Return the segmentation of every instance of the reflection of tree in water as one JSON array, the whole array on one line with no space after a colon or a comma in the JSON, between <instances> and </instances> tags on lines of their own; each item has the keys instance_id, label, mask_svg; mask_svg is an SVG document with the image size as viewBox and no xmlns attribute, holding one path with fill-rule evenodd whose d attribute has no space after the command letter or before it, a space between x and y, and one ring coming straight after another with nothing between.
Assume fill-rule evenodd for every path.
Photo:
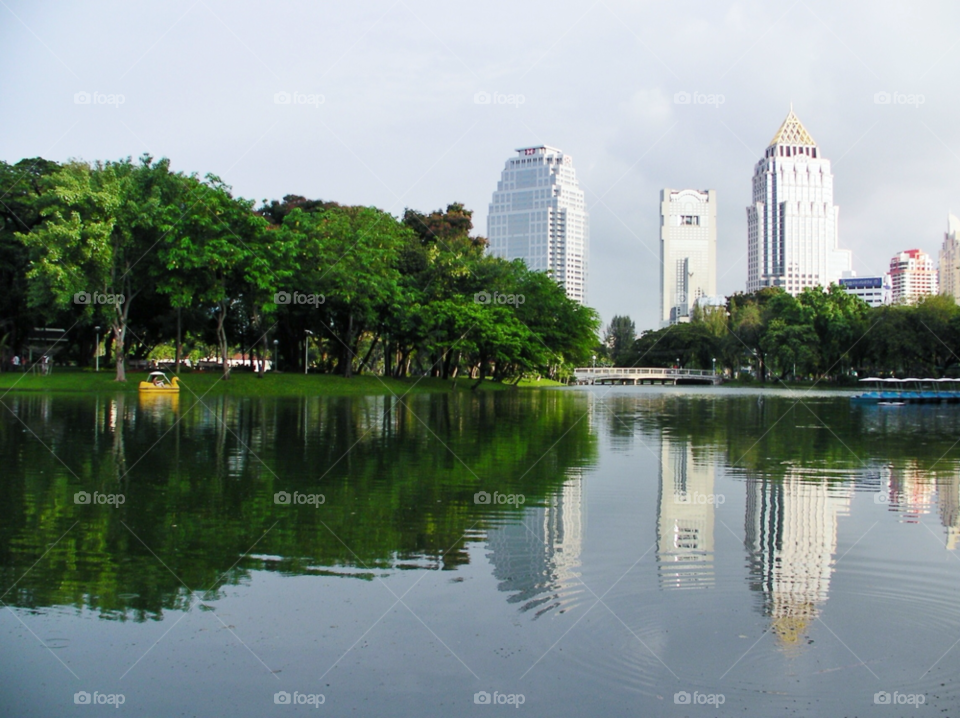
<instances>
[{"instance_id":1,"label":"reflection of tree in water","mask_svg":"<svg viewBox=\"0 0 960 718\"><path fill-rule=\"evenodd\" d=\"M555 608L563 612L582 594L579 578L580 557L583 537L582 476L579 470L574 470L562 489L546 499L546 506L527 508L521 522L507 522L490 530L487 536L488 558L493 566L493 574L499 580L498 590L512 594L507 602L519 603L521 612L533 611L535 618Z\"/></svg>"},{"instance_id":2,"label":"reflection of tree in water","mask_svg":"<svg viewBox=\"0 0 960 718\"><path fill-rule=\"evenodd\" d=\"M188 586L201 591L244 580L253 569L371 579L379 570L415 567L452 569L468 560L467 542L482 540L488 527L518 509L474 505L473 494L482 489L525 494L528 506L543 503L561 486L568 471L593 462L596 443L583 416L588 407L583 395L562 392L520 391L486 394L421 395L400 400L392 397L269 399L197 398L184 391L177 407L161 407L126 397L15 396L5 400L43 441L39 442L13 418L0 419L0 458L8 469L0 486L0 592L5 591L40 558L39 563L4 600L21 606L86 605L108 616L144 618L185 604ZM127 498L121 509L73 504L73 494L78 490L121 491ZM323 493L323 507L275 505L274 492Z\"/></svg>"}]
</instances>

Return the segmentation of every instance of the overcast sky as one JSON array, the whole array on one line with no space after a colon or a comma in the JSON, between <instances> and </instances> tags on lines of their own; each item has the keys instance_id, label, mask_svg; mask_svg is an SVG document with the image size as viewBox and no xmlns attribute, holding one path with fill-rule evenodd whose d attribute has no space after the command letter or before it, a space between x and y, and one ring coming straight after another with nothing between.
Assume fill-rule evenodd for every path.
<instances>
[{"instance_id":1,"label":"overcast sky","mask_svg":"<svg viewBox=\"0 0 960 718\"><path fill-rule=\"evenodd\" d=\"M220 0L62 3L2 0L0 4L0 158L12 163L24 157L114 159L146 153L171 158L175 170L218 173L239 195L258 200L290 194L380 207L399 215L406 206L428 211L459 200L475 211L475 228L485 235L487 207L505 160L519 147L547 143L571 154L591 213L590 302L608 323L614 314L630 314L640 329L656 326L659 301L659 190L664 187L718 190L718 289L725 294L744 289L746 278L746 206L750 199L752 168L792 105L833 166L842 247L852 249L859 274L880 273L895 252L915 246L937 255L950 209L960 214L960 2L612 2L422 2L414 0L355 2L254 3ZM476 104L477 92L515 95L513 104ZM698 93L715 104L675 103L678 92ZM285 91L300 101L279 105L274 98ZM90 103L77 104L76 93L89 93ZM889 93L890 103L877 103L876 93Z\"/></svg>"}]
</instances>

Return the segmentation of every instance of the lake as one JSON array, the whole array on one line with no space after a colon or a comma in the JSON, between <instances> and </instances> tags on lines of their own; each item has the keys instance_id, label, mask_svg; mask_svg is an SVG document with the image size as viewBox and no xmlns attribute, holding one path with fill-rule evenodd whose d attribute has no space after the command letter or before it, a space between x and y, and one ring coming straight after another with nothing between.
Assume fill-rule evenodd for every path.
<instances>
[{"instance_id":1,"label":"lake","mask_svg":"<svg viewBox=\"0 0 960 718\"><path fill-rule=\"evenodd\" d=\"M374 397L267 399L6 394L0 419L0 715L281 716L292 714L439 716L501 712L542 716L758 716L957 715L960 700L960 406L852 406L843 393L645 386Z\"/></svg>"}]
</instances>

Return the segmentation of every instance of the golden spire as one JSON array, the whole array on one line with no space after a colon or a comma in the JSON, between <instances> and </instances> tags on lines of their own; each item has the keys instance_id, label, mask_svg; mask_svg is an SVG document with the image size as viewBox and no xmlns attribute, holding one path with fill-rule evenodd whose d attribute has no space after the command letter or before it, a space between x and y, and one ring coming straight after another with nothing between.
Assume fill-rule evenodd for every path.
<instances>
[{"instance_id":1,"label":"golden spire","mask_svg":"<svg viewBox=\"0 0 960 718\"><path fill-rule=\"evenodd\" d=\"M817 146L816 143L795 114L791 103L789 113L770 143L769 146L774 146L778 144L783 144L805 146Z\"/></svg>"}]
</instances>

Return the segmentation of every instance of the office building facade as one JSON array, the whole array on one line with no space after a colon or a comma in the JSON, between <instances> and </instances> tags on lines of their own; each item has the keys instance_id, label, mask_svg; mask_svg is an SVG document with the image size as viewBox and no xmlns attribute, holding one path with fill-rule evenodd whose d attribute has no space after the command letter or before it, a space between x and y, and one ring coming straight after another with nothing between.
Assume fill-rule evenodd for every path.
<instances>
[{"instance_id":1,"label":"office building facade","mask_svg":"<svg viewBox=\"0 0 960 718\"><path fill-rule=\"evenodd\" d=\"M487 226L490 254L510 260L521 258L530 269L548 272L563 286L568 297L580 303L586 303L589 234L588 219L583 193L578 184L572 158L556 148L544 146L517 149L517 156L507 160L489 207Z\"/></svg>"},{"instance_id":2,"label":"office building facade","mask_svg":"<svg viewBox=\"0 0 960 718\"><path fill-rule=\"evenodd\" d=\"M755 167L753 181L753 204L747 208L748 230L748 272L747 291L752 292L767 287L780 287L792 295L797 295L807 287L824 286L837 282L851 267L851 252L838 246L838 208L833 202L833 176L830 163L791 108L790 112Z\"/></svg>"},{"instance_id":3,"label":"office building facade","mask_svg":"<svg viewBox=\"0 0 960 718\"><path fill-rule=\"evenodd\" d=\"M939 287L940 292L953 297L960 304L960 238L958 234L960 230L960 220L951 213L948 217L948 226L939 255L938 271Z\"/></svg>"},{"instance_id":4,"label":"office building facade","mask_svg":"<svg viewBox=\"0 0 960 718\"><path fill-rule=\"evenodd\" d=\"M890 272L893 303L913 303L925 295L939 294L938 274L931 257L920 249L911 249L899 253L890 260Z\"/></svg>"},{"instance_id":5,"label":"office building facade","mask_svg":"<svg viewBox=\"0 0 960 718\"><path fill-rule=\"evenodd\" d=\"M695 304L699 298L716 295L716 190L672 189L666 188L661 191L660 228L660 292L661 304L660 321L663 326L689 321Z\"/></svg>"}]
</instances>

